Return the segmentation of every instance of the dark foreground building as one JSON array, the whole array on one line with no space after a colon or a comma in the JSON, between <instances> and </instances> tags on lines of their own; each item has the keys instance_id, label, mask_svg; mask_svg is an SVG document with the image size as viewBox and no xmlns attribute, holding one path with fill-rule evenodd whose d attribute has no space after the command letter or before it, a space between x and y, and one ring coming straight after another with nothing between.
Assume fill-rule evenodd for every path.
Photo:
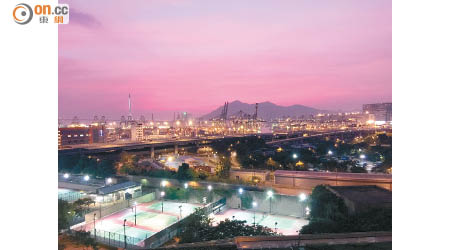
<instances>
[{"instance_id":1,"label":"dark foreground building","mask_svg":"<svg viewBox=\"0 0 450 250\"><path fill-rule=\"evenodd\" d=\"M327 189L343 200L348 209L350 213L364 212L372 208L392 208L392 192L388 190L372 185L374 186L327 186Z\"/></svg>"}]
</instances>

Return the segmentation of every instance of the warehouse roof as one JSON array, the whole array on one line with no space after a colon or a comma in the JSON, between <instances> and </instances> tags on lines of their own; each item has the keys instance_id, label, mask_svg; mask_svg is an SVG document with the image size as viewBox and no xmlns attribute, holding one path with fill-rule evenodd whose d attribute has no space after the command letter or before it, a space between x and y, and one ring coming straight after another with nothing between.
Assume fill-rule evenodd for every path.
<instances>
[{"instance_id":1,"label":"warehouse roof","mask_svg":"<svg viewBox=\"0 0 450 250\"><path fill-rule=\"evenodd\" d=\"M106 186L98 189L98 194L102 194L103 195L113 193L118 191L141 186L139 183L131 181L126 181L128 182L124 182L109 186Z\"/></svg>"}]
</instances>

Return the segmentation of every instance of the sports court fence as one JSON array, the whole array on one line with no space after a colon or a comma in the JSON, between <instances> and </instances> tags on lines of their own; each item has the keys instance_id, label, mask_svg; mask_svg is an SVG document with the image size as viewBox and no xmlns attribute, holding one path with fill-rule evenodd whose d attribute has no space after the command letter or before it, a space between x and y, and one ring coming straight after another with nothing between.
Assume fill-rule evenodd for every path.
<instances>
[{"instance_id":1,"label":"sports court fence","mask_svg":"<svg viewBox=\"0 0 450 250\"><path fill-rule=\"evenodd\" d=\"M189 218L193 215L191 214L161 231L156 233L144 241L144 246L147 248L155 248L160 246L170 240L184 230L185 224L188 218ZM209 204L199 209L206 211L207 214L220 212L220 209L226 205L226 199L225 197L217 201Z\"/></svg>"},{"instance_id":2,"label":"sports court fence","mask_svg":"<svg viewBox=\"0 0 450 250\"><path fill-rule=\"evenodd\" d=\"M145 239L138 238L124 235L124 234L116 232L110 232L96 229L90 231L90 235L97 241L107 245L121 248L125 247L125 241L128 248L138 249L143 248L155 248L160 246L170 240L184 230L186 221L191 215L183 218L177 222ZM207 213L218 213L226 204L226 198L222 198L199 209L203 210ZM129 201L131 205L133 201L143 202L149 202L153 200L155 196L154 192ZM93 221L93 212L89 215ZM103 211L102 216L107 216ZM89 220L85 219L87 223Z\"/></svg>"},{"instance_id":3,"label":"sports court fence","mask_svg":"<svg viewBox=\"0 0 450 250\"><path fill-rule=\"evenodd\" d=\"M134 202L141 203L145 203L153 201L155 198L155 193L153 192L142 196L128 200L125 200L107 207L102 207L85 215L85 222L88 223L92 222L94 219L94 214L96 218L96 219L100 219L104 217L133 206Z\"/></svg>"},{"instance_id":4,"label":"sports court fence","mask_svg":"<svg viewBox=\"0 0 450 250\"><path fill-rule=\"evenodd\" d=\"M58 199L60 199L69 202L73 202L79 199L85 198L86 194L78 192L67 192L69 193L64 193L58 194Z\"/></svg>"},{"instance_id":5,"label":"sports court fence","mask_svg":"<svg viewBox=\"0 0 450 250\"><path fill-rule=\"evenodd\" d=\"M90 232L90 236L96 240L98 242L109 245L110 246L122 248L142 248L144 239L124 235L124 234L112 232L101 230L95 229L97 230L91 230Z\"/></svg>"}]
</instances>

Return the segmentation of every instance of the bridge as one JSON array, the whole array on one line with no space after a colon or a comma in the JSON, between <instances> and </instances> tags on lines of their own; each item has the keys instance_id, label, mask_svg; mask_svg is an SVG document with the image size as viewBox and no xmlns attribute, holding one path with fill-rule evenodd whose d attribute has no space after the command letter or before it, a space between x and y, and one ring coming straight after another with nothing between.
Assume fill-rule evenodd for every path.
<instances>
[{"instance_id":1,"label":"bridge","mask_svg":"<svg viewBox=\"0 0 450 250\"><path fill-rule=\"evenodd\" d=\"M363 130L353 130L344 130L323 132L309 131L296 132L296 133L287 135L288 138L276 140L273 139L275 135L271 133L225 136L210 136L202 138L192 138L174 139L158 140L147 142L132 142L128 141L124 142L100 143L89 144L71 145L70 148L65 148L59 149L59 154L63 155L80 154L90 154L137 150L151 150L151 155L153 158L155 149L174 148L175 155L176 153L177 155L179 146L198 146L211 144L212 142L221 140L227 138L241 138L259 136L265 140L267 145L275 145L312 138L317 138L329 136L354 136L358 134L365 134L382 131L382 130L369 129ZM308 135L304 137L304 133L308 133Z\"/></svg>"},{"instance_id":2,"label":"bridge","mask_svg":"<svg viewBox=\"0 0 450 250\"><path fill-rule=\"evenodd\" d=\"M266 144L271 145L276 145L295 141L299 141L312 138L321 138L331 136L337 137L338 136L347 136L366 135L371 133L380 132L384 132L391 131L391 129L381 129L383 130L377 129L347 129L345 130L329 131L325 132L309 131L298 132L294 134L290 135L293 137L286 136L289 138L281 139L277 140L267 141ZM311 132L315 134L310 134ZM304 135L305 133L309 135Z\"/></svg>"},{"instance_id":3,"label":"bridge","mask_svg":"<svg viewBox=\"0 0 450 250\"><path fill-rule=\"evenodd\" d=\"M65 148L59 149L58 153L63 155L80 154L87 154L106 153L122 151L143 150L151 150L151 157L154 158L155 149L174 148L175 155L176 153L177 155L179 146L195 146L208 145L214 141L218 141L227 138L239 138L255 136L255 134L250 135L232 136L212 136L201 138L170 139L165 140L161 140L146 142L128 142L99 143L87 144L71 145L70 148Z\"/></svg>"}]
</instances>

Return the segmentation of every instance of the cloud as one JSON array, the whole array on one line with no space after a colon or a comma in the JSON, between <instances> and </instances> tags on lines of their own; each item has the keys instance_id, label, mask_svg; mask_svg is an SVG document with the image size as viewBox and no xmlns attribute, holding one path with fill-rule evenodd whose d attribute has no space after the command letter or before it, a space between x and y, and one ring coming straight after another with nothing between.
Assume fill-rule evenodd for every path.
<instances>
[{"instance_id":1,"label":"cloud","mask_svg":"<svg viewBox=\"0 0 450 250\"><path fill-rule=\"evenodd\" d=\"M97 28L102 26L101 22L98 20L93 16L87 13L80 12L75 9L70 9L70 23L74 23L80 25L84 27L91 28Z\"/></svg>"}]
</instances>

